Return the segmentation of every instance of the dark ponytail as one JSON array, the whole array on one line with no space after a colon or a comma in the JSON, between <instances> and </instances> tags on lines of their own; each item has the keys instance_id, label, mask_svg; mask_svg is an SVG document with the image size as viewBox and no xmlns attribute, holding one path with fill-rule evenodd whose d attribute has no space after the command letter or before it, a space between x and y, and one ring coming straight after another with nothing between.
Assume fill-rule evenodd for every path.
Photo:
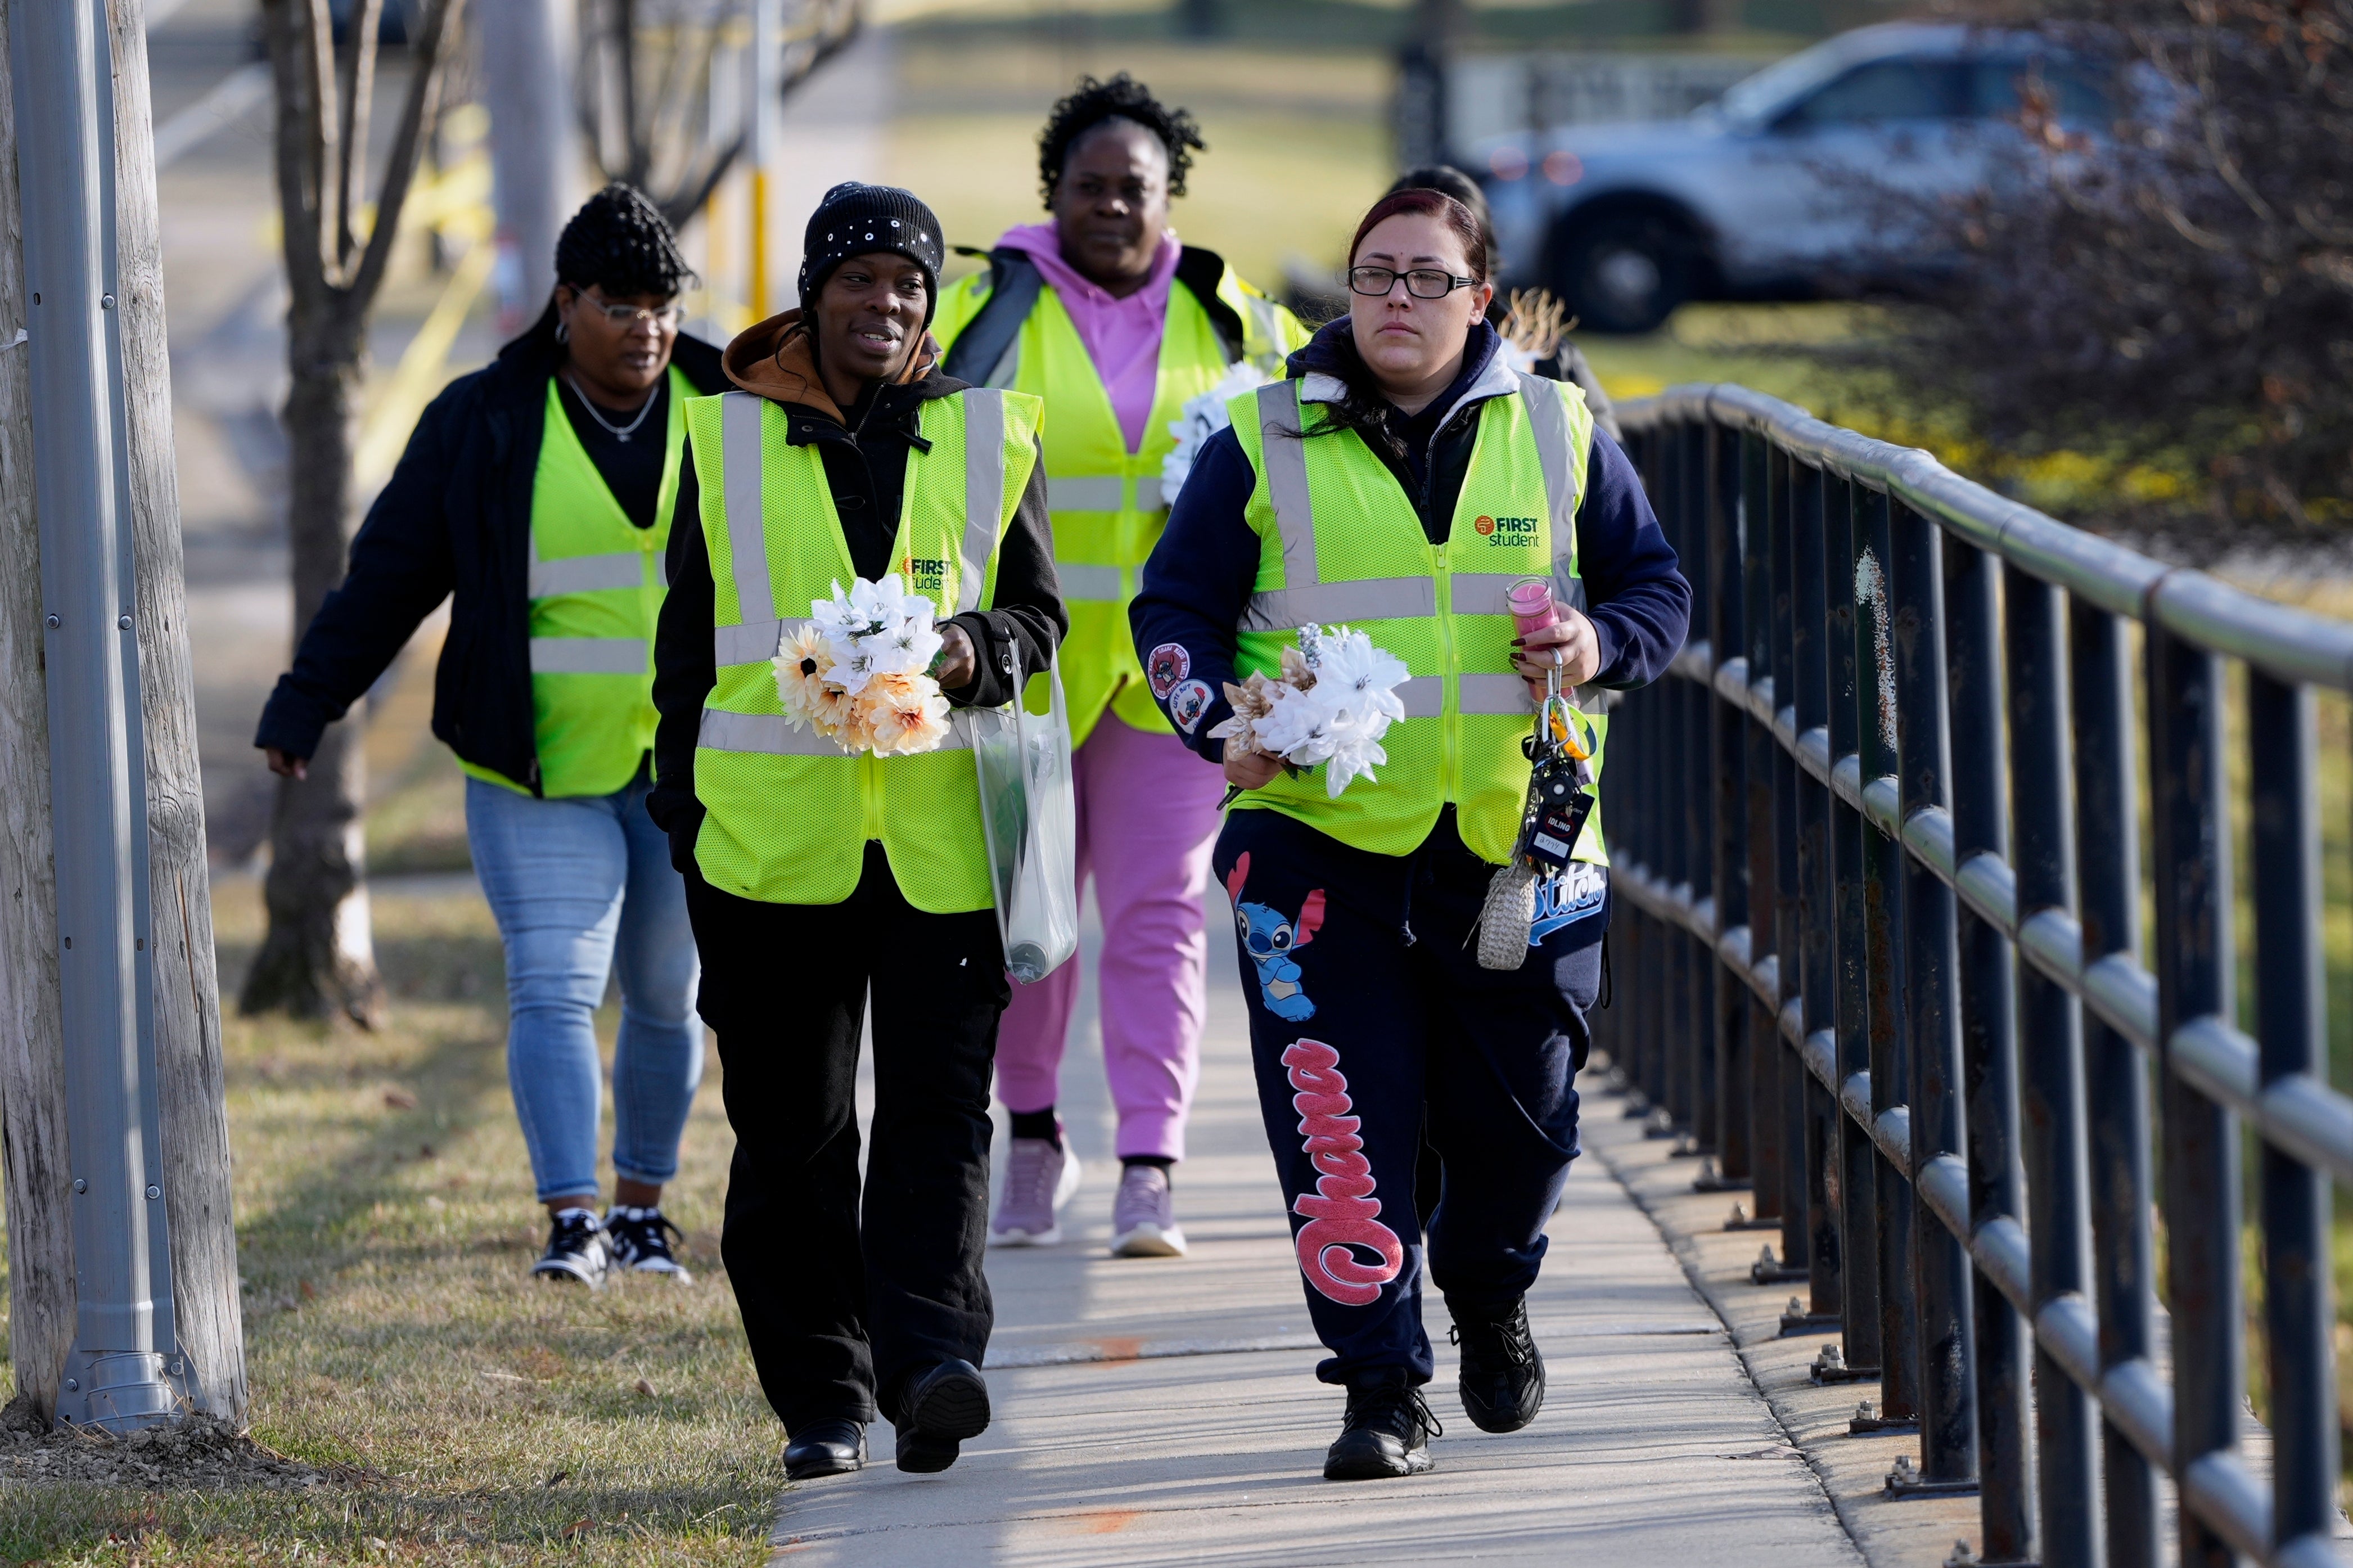
<instances>
[{"instance_id":1,"label":"dark ponytail","mask_svg":"<svg viewBox=\"0 0 2353 1568\"><path fill-rule=\"evenodd\" d=\"M1303 407L1301 439L1354 430L1367 446L1394 459L1405 457L1404 442L1389 427L1390 405L1357 349L1351 333L1336 335L1333 345L1345 394L1338 402L1316 405L1320 416L1310 425ZM1467 273L1482 284L1488 278L1488 237L1485 224L1468 205L1439 190L1419 187L1393 191L1376 203L1362 218L1347 249L1346 266L1353 268L1358 248L1372 229L1390 216L1407 213L1438 217L1463 245Z\"/></svg>"}]
</instances>

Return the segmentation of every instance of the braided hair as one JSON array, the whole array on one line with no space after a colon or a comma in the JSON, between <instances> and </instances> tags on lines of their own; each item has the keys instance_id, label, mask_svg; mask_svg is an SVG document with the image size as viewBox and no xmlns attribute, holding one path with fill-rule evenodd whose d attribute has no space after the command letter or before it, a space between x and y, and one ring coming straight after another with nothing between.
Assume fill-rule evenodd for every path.
<instances>
[{"instance_id":1,"label":"braided hair","mask_svg":"<svg viewBox=\"0 0 2353 1568\"><path fill-rule=\"evenodd\" d=\"M670 224L649 197L628 184L615 182L596 193L568 220L557 242L554 259L557 280L580 290L594 286L613 297L654 296L671 299L697 279L681 256Z\"/></svg>"},{"instance_id":2,"label":"braided hair","mask_svg":"<svg viewBox=\"0 0 2353 1568\"><path fill-rule=\"evenodd\" d=\"M1158 138L1166 150L1169 161L1169 195L1183 196L1193 151L1208 151L1196 121L1187 110L1164 105L1145 86L1122 70L1106 82L1082 75L1072 93L1056 102L1039 136L1041 192L1050 208L1072 148L1086 132L1114 118L1134 121Z\"/></svg>"}]
</instances>

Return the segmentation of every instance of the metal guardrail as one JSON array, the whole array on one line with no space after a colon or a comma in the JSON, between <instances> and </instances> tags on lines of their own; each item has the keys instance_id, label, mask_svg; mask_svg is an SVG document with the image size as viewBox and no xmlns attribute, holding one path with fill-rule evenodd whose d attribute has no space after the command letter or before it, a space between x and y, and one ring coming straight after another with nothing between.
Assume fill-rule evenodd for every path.
<instances>
[{"instance_id":1,"label":"metal guardrail","mask_svg":"<svg viewBox=\"0 0 2353 1568\"><path fill-rule=\"evenodd\" d=\"M1918 1427L1920 1461L1889 1476L1890 1492L1978 1492L1981 1562L2157 1568L2166 1480L2178 1491L2180 1563L2337 1568L2338 1415L2331 1352L2330 1180L2353 1185L2353 1100L2327 1085L2314 690L2353 691L2353 626L2280 606L2073 529L1956 476L1926 453L1868 439L1742 387L1694 385L1620 406L1629 446L1701 607L1672 678L1628 697L1613 722L1605 808L1627 921L1617 936L1620 985L1649 1005L1603 1013L1603 1041L1658 1131L1712 1158L1697 1185L1753 1188L1753 1225L1779 1228L1754 1277L1804 1283L1783 1330L1842 1334L1816 1377L1881 1384L1857 1430ZM2238 1027L2235 874L2224 733L2225 658L2245 663L2255 1033ZM2242 1130L2255 1138L2271 1441L2268 1485L2241 1449L2245 1385ZM2145 710L2156 930L2143 938L2137 705ZM2152 1213L2165 1227L2166 1340Z\"/></svg>"}]
</instances>

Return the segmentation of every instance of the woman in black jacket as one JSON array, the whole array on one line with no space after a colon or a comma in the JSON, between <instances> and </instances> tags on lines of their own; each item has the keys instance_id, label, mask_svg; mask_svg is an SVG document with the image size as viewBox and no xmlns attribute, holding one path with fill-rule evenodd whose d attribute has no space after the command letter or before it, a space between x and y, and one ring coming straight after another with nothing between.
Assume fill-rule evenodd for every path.
<instances>
[{"instance_id":1,"label":"woman in black jacket","mask_svg":"<svg viewBox=\"0 0 2353 1568\"><path fill-rule=\"evenodd\" d=\"M472 861L501 929L510 986L510 1080L552 1232L534 1275L596 1286L614 1265L688 1280L671 1255L659 1200L702 1070L703 1037L693 1009L699 974L679 879L644 807L654 726L651 645L661 599L670 500L681 468L684 399L724 385L715 349L679 331L678 291L691 279L665 220L643 195L617 184L596 195L565 227L555 256L558 283L541 320L486 368L457 380L429 405L354 542L347 578L324 602L264 710L256 741L277 773L301 777L323 732L385 670L427 614L455 595L437 675L433 730L464 767ZM614 1064L616 1201L601 1219L596 1211L602 1075L592 1016L617 965L623 1010Z\"/></svg>"}]
</instances>

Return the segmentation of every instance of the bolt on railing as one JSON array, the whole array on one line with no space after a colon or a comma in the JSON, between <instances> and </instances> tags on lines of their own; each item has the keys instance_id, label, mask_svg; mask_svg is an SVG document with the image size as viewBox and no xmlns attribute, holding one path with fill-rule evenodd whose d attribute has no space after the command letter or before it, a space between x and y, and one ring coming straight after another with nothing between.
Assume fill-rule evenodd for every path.
<instances>
[{"instance_id":1,"label":"bolt on railing","mask_svg":"<svg viewBox=\"0 0 2353 1568\"><path fill-rule=\"evenodd\" d=\"M1853 1430L1917 1429L1920 1454L1889 1476L1891 1493L1976 1492L1981 1502L1980 1563L2157 1568L2167 1483L2178 1496L2180 1563L2338 1568L2339 1418L2331 1347L2330 1182L2353 1184L2353 1101L2327 1083L2315 692L2353 693L2353 628L2149 560L1965 481L1923 452L1869 439L1742 387L1696 385L1620 407L1630 449L1696 593L1693 636L1667 679L1623 700L1604 786L1624 923L1615 936L1625 1005L1601 1014L1601 1040L1652 1131L1704 1157L1695 1186L1749 1191L1731 1225L1778 1229L1751 1274L1757 1284L1797 1286L1783 1331L1839 1331L1815 1377L1881 1384ZM2243 1455L2242 1132L2255 1138L2270 1442L2268 1485ZM2239 1028L2225 659L2244 665L2254 1035ZM2147 769L2156 930L2141 931L2140 769ZM2152 1213L2168 1238L2161 1290Z\"/></svg>"}]
</instances>

